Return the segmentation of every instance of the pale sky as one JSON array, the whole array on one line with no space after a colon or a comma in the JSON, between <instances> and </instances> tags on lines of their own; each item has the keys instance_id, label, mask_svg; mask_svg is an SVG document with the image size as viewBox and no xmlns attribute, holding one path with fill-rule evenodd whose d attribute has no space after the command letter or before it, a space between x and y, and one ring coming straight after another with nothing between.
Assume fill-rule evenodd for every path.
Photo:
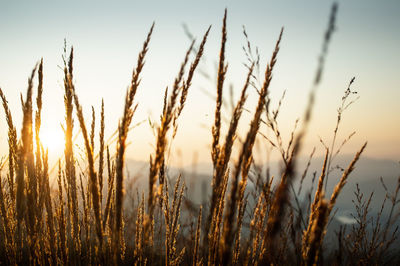
<instances>
[{"instance_id":1,"label":"pale sky","mask_svg":"<svg viewBox=\"0 0 400 266\"><path fill-rule=\"evenodd\" d=\"M242 64L246 60L241 47L246 43L241 30L245 24L251 43L260 49L262 74L270 57L281 27L285 27L281 48L270 89L274 107L278 101L282 92L286 90L280 122L286 141L295 120L302 117L308 93L311 86L332 1L135 1L0 1L0 85L7 97L19 132L21 121L20 92L25 95L28 77L34 65L43 57L44 61L44 90L43 129L60 136L64 115L62 79L64 74L61 69L64 38L75 48L75 85L89 123L91 104L99 114L101 99L105 98L106 118L106 133L109 137L116 128L123 109L124 97L136 59L151 23L156 23L141 81L135 102L139 104L133 123L150 119L157 122L161 111L164 88L172 83L184 54L190 43L183 30L182 23L187 24L191 32L199 41L210 24L212 28L205 50L205 59L199 67L213 77L220 44L221 26L224 8L228 8L228 26L227 61L229 65L225 90L228 99L228 84L234 85L236 100L247 72ZM353 88L361 98L344 113L338 143L354 130L358 132L348 145L343 149L343 153L354 153L367 139L369 143L366 155L376 158L400 159L400 30L400 2L395 0L389 1L354 0L350 1L339 1L337 28L330 46L322 82L317 93L317 101L304 152L308 154L315 145L320 153L319 135L329 144L336 119L336 110L340 104L343 93L352 77L357 77ZM198 153L200 162L210 161L211 126L213 122L214 101L203 92L215 93L215 82L206 80L197 72L180 122L178 137L173 144L173 151L180 150L185 164L190 163L194 153ZM154 138L147 122L132 130L129 135L131 143L127 152L127 157L146 161L153 150ZM2 155L7 154L7 127L3 111L0 111L0 144ZM253 112L256 100L254 89L249 91L249 98L246 108ZM243 118L242 131L247 129L248 122ZM78 128L77 119L74 127Z\"/></svg>"}]
</instances>

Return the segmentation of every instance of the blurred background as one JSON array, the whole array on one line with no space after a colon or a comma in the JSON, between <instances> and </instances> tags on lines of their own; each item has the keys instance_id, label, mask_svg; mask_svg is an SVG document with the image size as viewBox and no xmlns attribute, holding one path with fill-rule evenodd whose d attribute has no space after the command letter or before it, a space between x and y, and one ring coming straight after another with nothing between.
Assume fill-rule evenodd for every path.
<instances>
[{"instance_id":1,"label":"blurred background","mask_svg":"<svg viewBox=\"0 0 400 266\"><path fill-rule=\"evenodd\" d=\"M270 90L273 108L277 105L282 93L286 90L279 119L284 141L289 139L295 120L302 117L314 76L332 1L131 1L0 1L0 86L6 95L19 133L21 121L20 93L25 94L28 76L36 63L43 57L44 73L43 138L52 158L62 155L63 141L61 124L64 120L62 56L65 38L68 49L73 44L75 53L74 69L76 89L82 103L88 125L91 120L91 105L99 116L102 97L105 102L106 124L106 138L112 135L122 114L125 93L142 44L153 21L155 27L142 77L142 82L135 100L139 105L132 124L141 123L129 133L128 158L139 161L147 161L154 148L155 139L149 121L157 124L162 108L164 89L173 82L190 41L188 32L200 41L208 26L212 25L204 56L189 93L185 109L179 120L179 131L172 148L170 164L176 166L188 166L195 161L199 164L210 162L211 126L213 122L216 67L220 45L221 27L224 8L228 9L227 29L228 33L227 52L228 72L224 90L227 105L224 111L228 118L231 112L229 87L233 88L233 100L237 100L247 73L243 64L247 60L242 48L246 43L242 25L246 27L250 42L260 53L260 83L280 30L284 26L284 34ZM307 156L315 146L319 157L323 151L319 138L330 144L343 94L351 78L356 77L352 88L360 98L344 112L338 135L338 144L355 130L356 134L342 150L342 154L353 154L365 141L369 142L365 156L380 160L387 159L400 160L400 80L399 76L400 48L400 1L374 1L358 0L354 1L339 1L337 27L330 46L322 82L318 90L312 123L309 128L303 152ZM256 102L257 92L251 87L246 107L249 112L242 119L241 132L246 132ZM0 115L0 145L2 156L7 154L7 130L5 116ZM277 154L271 153L271 161L279 158ZM265 153L261 147L260 161ZM79 127L75 124L75 135Z\"/></svg>"}]
</instances>

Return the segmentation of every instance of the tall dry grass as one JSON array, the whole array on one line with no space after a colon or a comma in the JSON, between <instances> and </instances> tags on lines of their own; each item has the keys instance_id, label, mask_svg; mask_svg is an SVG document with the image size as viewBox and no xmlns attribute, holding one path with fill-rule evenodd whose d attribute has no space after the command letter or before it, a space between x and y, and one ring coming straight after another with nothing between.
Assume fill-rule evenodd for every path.
<instances>
[{"instance_id":1,"label":"tall dry grass","mask_svg":"<svg viewBox=\"0 0 400 266\"><path fill-rule=\"evenodd\" d=\"M344 171L330 196L325 196L327 179L337 174L332 167L333 160L353 134L337 146L337 135L344 111L353 103L351 85L355 82L353 77L343 97L330 145L324 143L325 157L314 193L315 172L309 189L304 198L300 197L315 149L311 153L306 168L301 176L298 189L294 188L299 156L313 111L316 94L322 79L330 41L334 33L337 8L336 3L332 8L307 106L302 120L297 120L286 146L279 128L278 117L284 94L275 109L271 108L270 86L283 34L281 30L270 59L266 65L262 83L257 76L260 65L259 55L253 56L254 51L244 28L247 43L244 49L247 58L245 78L237 103L231 98L232 112L228 118L226 136L222 131L226 114L224 92L228 69L225 50L228 33L228 14L226 9L223 17L216 83L215 114L211 132L211 156L213 172L210 182L211 192L209 201L198 204L190 200L187 191L185 173L175 176L168 171L168 158L193 80L204 53L211 26L206 31L199 45L193 40L185 54L178 73L171 87L165 89L163 107L159 126L155 128L155 150L150 156L147 191L136 190L136 194L127 187L129 177L124 174L127 140L137 105L135 100L154 28L153 23L143 44L126 93L123 111L116 134L116 152L109 152L111 143L105 140L106 103L102 100L99 121L99 132L96 132L96 113L93 107L91 125L87 124L74 82L73 47L67 56L67 45L64 46L64 61L65 146L63 158L59 160L56 184L52 186L48 154L41 144L40 136L42 101L44 72L42 59L34 68L28 80L28 86L25 98L21 98L23 117L19 136L5 95L0 88L0 94L8 128L8 156L0 165L0 261L5 264L82 265L88 264L169 265L253 265L282 264L317 265L334 261L338 264L375 264L400 262L396 254L398 231L394 224L399 215L398 211L400 179L394 192L390 191L382 180L387 196L378 215L373 218L369 216L372 193L366 200L358 186L355 192L356 224L350 230L343 227L337 234L338 246L330 246L325 243L329 223L334 215L335 204L366 146L362 146ZM254 162L255 147L262 141L281 155L283 169L280 177L272 177ZM238 133L248 94L252 93L248 88L256 88L258 100L243 138ZM86 163L84 168L75 152L73 133L76 118L83 139ZM382 212L389 202L389 214L385 220ZM36 102L32 101L37 73ZM271 132L272 136L263 133L264 129Z\"/></svg>"}]
</instances>

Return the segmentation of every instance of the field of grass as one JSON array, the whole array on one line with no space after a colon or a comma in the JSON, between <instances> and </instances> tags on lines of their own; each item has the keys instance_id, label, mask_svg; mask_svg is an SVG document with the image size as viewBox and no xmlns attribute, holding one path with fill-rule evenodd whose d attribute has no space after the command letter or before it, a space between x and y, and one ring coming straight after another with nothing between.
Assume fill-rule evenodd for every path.
<instances>
[{"instance_id":1,"label":"field of grass","mask_svg":"<svg viewBox=\"0 0 400 266\"><path fill-rule=\"evenodd\" d=\"M351 87L355 80L351 79L343 96L331 142L322 144L325 148L324 161L318 173L314 173L312 187L303 187L303 180L309 176L308 167L302 172L297 171L299 156L313 111L317 90L322 79L330 41L334 34L337 5L333 5L318 60L318 64L304 114L287 140L283 140L277 121L281 103L274 109L270 104L269 88L284 33L282 29L261 81L254 72L261 67L257 54L249 41L244 49L247 56L247 77L231 114L223 114L225 76L228 70L225 55L225 46L227 42L226 11L223 18L217 75L214 123L210 131L213 174L208 184L211 192L203 204L195 203L188 194L185 175L173 175L168 172L167 158L170 147L179 129L179 118L185 106L186 99L206 45L216 45L207 42L210 27L204 34L199 44L193 42L186 52L179 71L172 85L166 88L159 125L155 127L156 146L150 155L146 190L141 190L127 185L125 156L128 136L137 105L135 95L140 88L141 74L155 25L151 26L138 57L125 98L125 103L117 131L116 150L110 150L105 141L105 110L103 102L99 118L93 113L91 124L86 122L74 84L74 51L65 47L64 60L65 117L61 119L65 135L64 157L59 161L56 186L51 188L48 152L42 147L40 137L43 82L43 59L35 66L30 76L25 97L21 99L23 114L22 132L17 132L6 97L0 88L0 93L8 128L8 157L1 162L0 199L0 260L2 264L84 265L88 264L167 265L243 265L294 264L299 265L340 264L375 265L400 263L398 233L395 223L399 215L400 177L395 188L385 188L387 196L378 215L369 214L372 195L366 195L357 187L354 196L354 224L336 231L336 244L324 244L328 226L335 213L335 203L367 145L363 144L345 168L341 169L338 183L330 196L326 192L327 179L338 174L333 163L334 159L352 135L340 143L336 138L344 111L355 101L356 93ZM253 159L254 148L257 140L265 142L279 152L283 166L281 176L270 176L269 171L256 165ZM238 127L251 86L258 91L258 101L251 113L248 130L244 137L238 137ZM81 163L74 149L73 127L79 127L83 140L86 156ZM259 130L264 125L271 133L268 137ZM99 119L100 131L95 133L95 124ZM384 208L390 210L387 216L382 215ZM229 117L225 133L224 118ZM300 180L298 187L293 185L295 180ZM36 101L32 97L36 89ZM126 194L134 195L133 199Z\"/></svg>"}]
</instances>

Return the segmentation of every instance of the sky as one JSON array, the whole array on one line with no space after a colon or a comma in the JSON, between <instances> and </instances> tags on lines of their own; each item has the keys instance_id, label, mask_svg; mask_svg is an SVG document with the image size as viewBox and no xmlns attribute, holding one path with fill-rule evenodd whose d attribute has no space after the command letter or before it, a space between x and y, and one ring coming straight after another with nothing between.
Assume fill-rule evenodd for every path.
<instances>
[{"instance_id":1,"label":"sky","mask_svg":"<svg viewBox=\"0 0 400 266\"><path fill-rule=\"evenodd\" d=\"M247 73L243 63L247 61L241 46L246 44L242 31L244 25L253 46L259 48L261 61L260 77L262 77L281 28L284 27L284 34L270 89L272 105L276 106L282 93L287 90L278 121L286 144L296 118L302 118L314 76L332 1L170 1L0 1L0 86L8 99L18 131L21 123L20 93L25 94L29 74L41 57L44 61L43 139L62 139L61 125L64 120L62 59L65 38L69 47L73 45L75 53L75 85L89 125L91 105L99 115L101 101L104 97L106 114L106 137L112 135L122 114L125 93L142 44L153 21L155 26L142 76L142 82L135 99L139 104L132 123L140 124L129 133L128 159L147 160L154 149L155 138L148 121L158 122L162 107L164 89L173 82L190 41L184 31L183 23L199 41L208 27L212 25L203 60L199 67L201 71L209 74L210 80L196 73L185 108L179 120L179 132L172 145L172 162L176 164L190 164L194 157L200 162L210 162L211 126L213 122L215 103L211 96L216 94L215 67L218 57L224 8L228 9L227 28L228 33L227 50L228 70L224 96L229 99L229 86L233 86L235 101L239 94ZM341 151L346 154L355 153L365 141L369 142L365 155L375 158L400 160L400 50L400 2L395 0L379 1L354 0L339 2L336 31L330 44L322 82L318 89L312 122L308 131L303 152L307 155L315 145L319 153L323 150L320 137L327 143L331 142L341 98L351 78L356 77L353 87L360 98L344 112L337 139L339 144L352 132L357 133ZM0 120L0 148L2 156L7 154L7 126L2 110ZM250 88L246 109L253 112L256 101L256 91ZM62 154L56 143L48 141L48 149L55 154ZM242 134L246 131L250 114L245 113L241 125ZM231 113L227 107L225 117ZM78 126L76 118L75 134Z\"/></svg>"}]
</instances>

